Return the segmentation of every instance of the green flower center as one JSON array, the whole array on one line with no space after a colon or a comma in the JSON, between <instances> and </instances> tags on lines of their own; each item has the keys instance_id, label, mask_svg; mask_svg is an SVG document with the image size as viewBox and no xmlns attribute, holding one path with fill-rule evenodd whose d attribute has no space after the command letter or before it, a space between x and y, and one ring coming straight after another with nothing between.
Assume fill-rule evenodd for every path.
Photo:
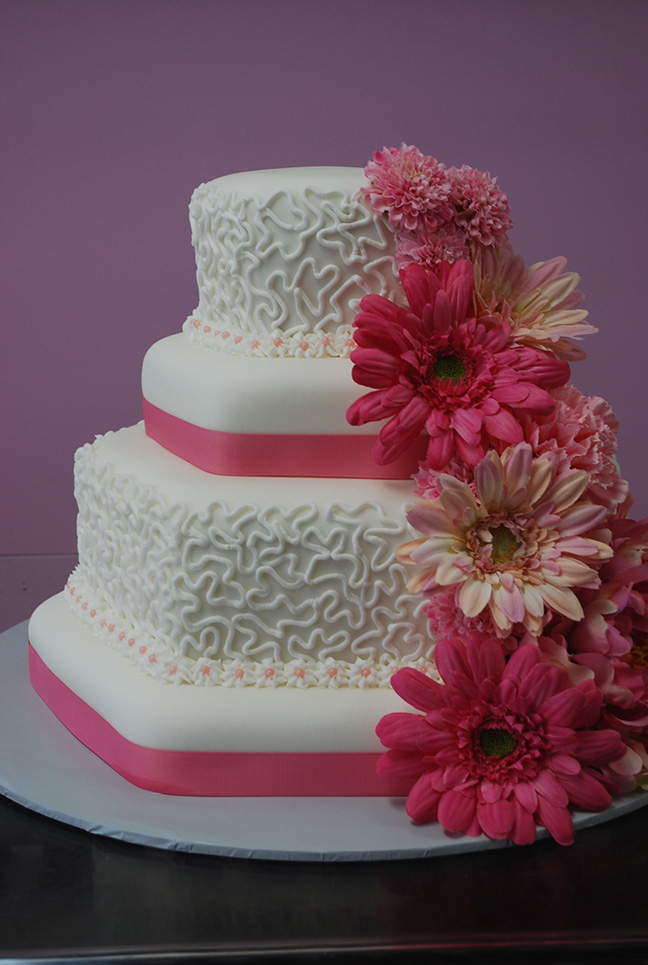
<instances>
[{"instance_id":1,"label":"green flower center","mask_svg":"<svg viewBox=\"0 0 648 965\"><path fill-rule=\"evenodd\" d=\"M515 736L508 729L500 728L488 727L481 730L479 736L479 745L482 752L488 756L501 758L506 756L511 753L516 749L518 742Z\"/></svg>"},{"instance_id":2,"label":"green flower center","mask_svg":"<svg viewBox=\"0 0 648 965\"><path fill-rule=\"evenodd\" d=\"M456 384L466 375L466 369L462 360L454 355L442 355L437 358L433 366L433 373L436 378L443 380L449 380Z\"/></svg>"},{"instance_id":3,"label":"green flower center","mask_svg":"<svg viewBox=\"0 0 648 965\"><path fill-rule=\"evenodd\" d=\"M502 564L510 561L513 556L520 545L519 541L507 526L501 524L490 530L492 538L492 561L497 564Z\"/></svg>"}]
</instances>

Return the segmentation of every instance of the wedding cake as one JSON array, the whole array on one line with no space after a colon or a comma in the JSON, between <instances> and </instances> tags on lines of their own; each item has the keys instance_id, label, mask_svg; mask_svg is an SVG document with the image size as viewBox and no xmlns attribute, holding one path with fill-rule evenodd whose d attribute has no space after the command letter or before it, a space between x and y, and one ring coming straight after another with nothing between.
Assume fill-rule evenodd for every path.
<instances>
[{"instance_id":1,"label":"wedding cake","mask_svg":"<svg viewBox=\"0 0 648 965\"><path fill-rule=\"evenodd\" d=\"M414 534L405 519L421 445L387 468L374 464L374 430L349 426L345 412L363 391L351 379L352 322L366 294L393 296L398 288L392 233L361 197L362 169L316 168L252 172L220 178L197 189L189 206L199 293L198 305L180 332L153 345L143 361L144 422L101 437L77 451L75 462L79 563L62 595L46 602L31 618L30 637L35 687L76 735L133 782L174 793L389 793L374 771L380 745L374 733L376 720L399 702L388 685L393 671L404 665L431 666L432 645L421 599L407 591L405 567L395 557L395 549ZM70 719L73 696L93 711L93 726L80 726ZM205 754L199 774L184 778L188 753ZM70 689L65 709L49 692L54 680ZM158 773L144 749L157 750Z\"/></svg>"},{"instance_id":2,"label":"wedding cake","mask_svg":"<svg viewBox=\"0 0 648 965\"><path fill-rule=\"evenodd\" d=\"M406 145L377 152L365 168L299 168L228 175L198 187L189 205L200 301L179 332L152 345L142 366L143 423L101 436L75 454L79 563L63 592L38 608L29 624L32 685L68 729L126 779L152 791L190 795L407 796L406 812L415 822L439 821L447 831L530 844L541 824L563 845L573 840L571 809L605 810L615 797L648 784L648 521L630 519L632 499L616 462L617 420L604 399L584 397L569 381L571 364L585 355L578 342L591 331L575 276L560 257L528 266L510 245L511 207L493 177L468 166L452 169Z\"/></svg>"}]
</instances>

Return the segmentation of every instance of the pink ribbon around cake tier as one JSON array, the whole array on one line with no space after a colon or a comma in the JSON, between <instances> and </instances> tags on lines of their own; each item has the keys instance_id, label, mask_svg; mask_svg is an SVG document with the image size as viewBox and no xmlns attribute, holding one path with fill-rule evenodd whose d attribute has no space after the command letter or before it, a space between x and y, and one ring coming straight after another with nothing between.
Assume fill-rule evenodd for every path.
<instances>
[{"instance_id":1,"label":"pink ribbon around cake tier","mask_svg":"<svg viewBox=\"0 0 648 965\"><path fill-rule=\"evenodd\" d=\"M371 452L378 436L358 434L280 434L234 433L203 428L169 414L143 399L143 408L146 434L164 448L195 466L210 473L235 476L275 476L384 479L408 479L416 472L426 453L427 437L423 436L402 456L387 466L376 465Z\"/></svg>"},{"instance_id":2,"label":"pink ribbon around cake tier","mask_svg":"<svg viewBox=\"0 0 648 965\"><path fill-rule=\"evenodd\" d=\"M412 782L377 776L375 767L380 753L362 752L322 753L214 752L165 750L138 745L127 739L56 676L29 644L29 673L33 688L54 714L76 738L130 783L150 791L174 795L229 797L250 797L407 796Z\"/></svg>"}]
</instances>

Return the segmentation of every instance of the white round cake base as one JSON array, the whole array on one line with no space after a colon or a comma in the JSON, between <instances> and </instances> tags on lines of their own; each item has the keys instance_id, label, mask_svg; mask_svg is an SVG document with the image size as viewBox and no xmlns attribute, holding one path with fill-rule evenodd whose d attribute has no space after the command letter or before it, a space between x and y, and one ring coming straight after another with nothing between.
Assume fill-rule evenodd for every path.
<instances>
[{"instance_id":1,"label":"white round cake base","mask_svg":"<svg viewBox=\"0 0 648 965\"><path fill-rule=\"evenodd\" d=\"M0 635L0 794L40 814L93 833L149 847L231 857L273 860L323 861L361 861L428 857L507 847L509 843L447 835L438 824L414 826L404 812L404 799L372 798L208 798L170 796L147 791L131 785L72 736L41 701L29 684L27 664L27 622ZM648 793L638 792L618 799L603 813L574 812L574 823L577 831L598 824L648 804ZM538 839L548 837L546 830L540 829Z\"/></svg>"}]
</instances>

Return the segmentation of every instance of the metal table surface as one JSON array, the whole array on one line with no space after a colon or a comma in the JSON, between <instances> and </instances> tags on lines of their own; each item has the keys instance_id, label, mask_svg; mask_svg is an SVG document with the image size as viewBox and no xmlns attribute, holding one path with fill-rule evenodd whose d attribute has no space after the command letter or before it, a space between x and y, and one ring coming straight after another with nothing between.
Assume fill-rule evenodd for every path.
<instances>
[{"instance_id":1,"label":"metal table surface","mask_svg":"<svg viewBox=\"0 0 648 965\"><path fill-rule=\"evenodd\" d=\"M257 861L170 852L116 841L67 826L0 799L0 961L123 962L389 961L496 962L648 961L648 823L644 809L582 832L570 849L545 840L529 847L412 860L336 864Z\"/></svg>"}]
</instances>

